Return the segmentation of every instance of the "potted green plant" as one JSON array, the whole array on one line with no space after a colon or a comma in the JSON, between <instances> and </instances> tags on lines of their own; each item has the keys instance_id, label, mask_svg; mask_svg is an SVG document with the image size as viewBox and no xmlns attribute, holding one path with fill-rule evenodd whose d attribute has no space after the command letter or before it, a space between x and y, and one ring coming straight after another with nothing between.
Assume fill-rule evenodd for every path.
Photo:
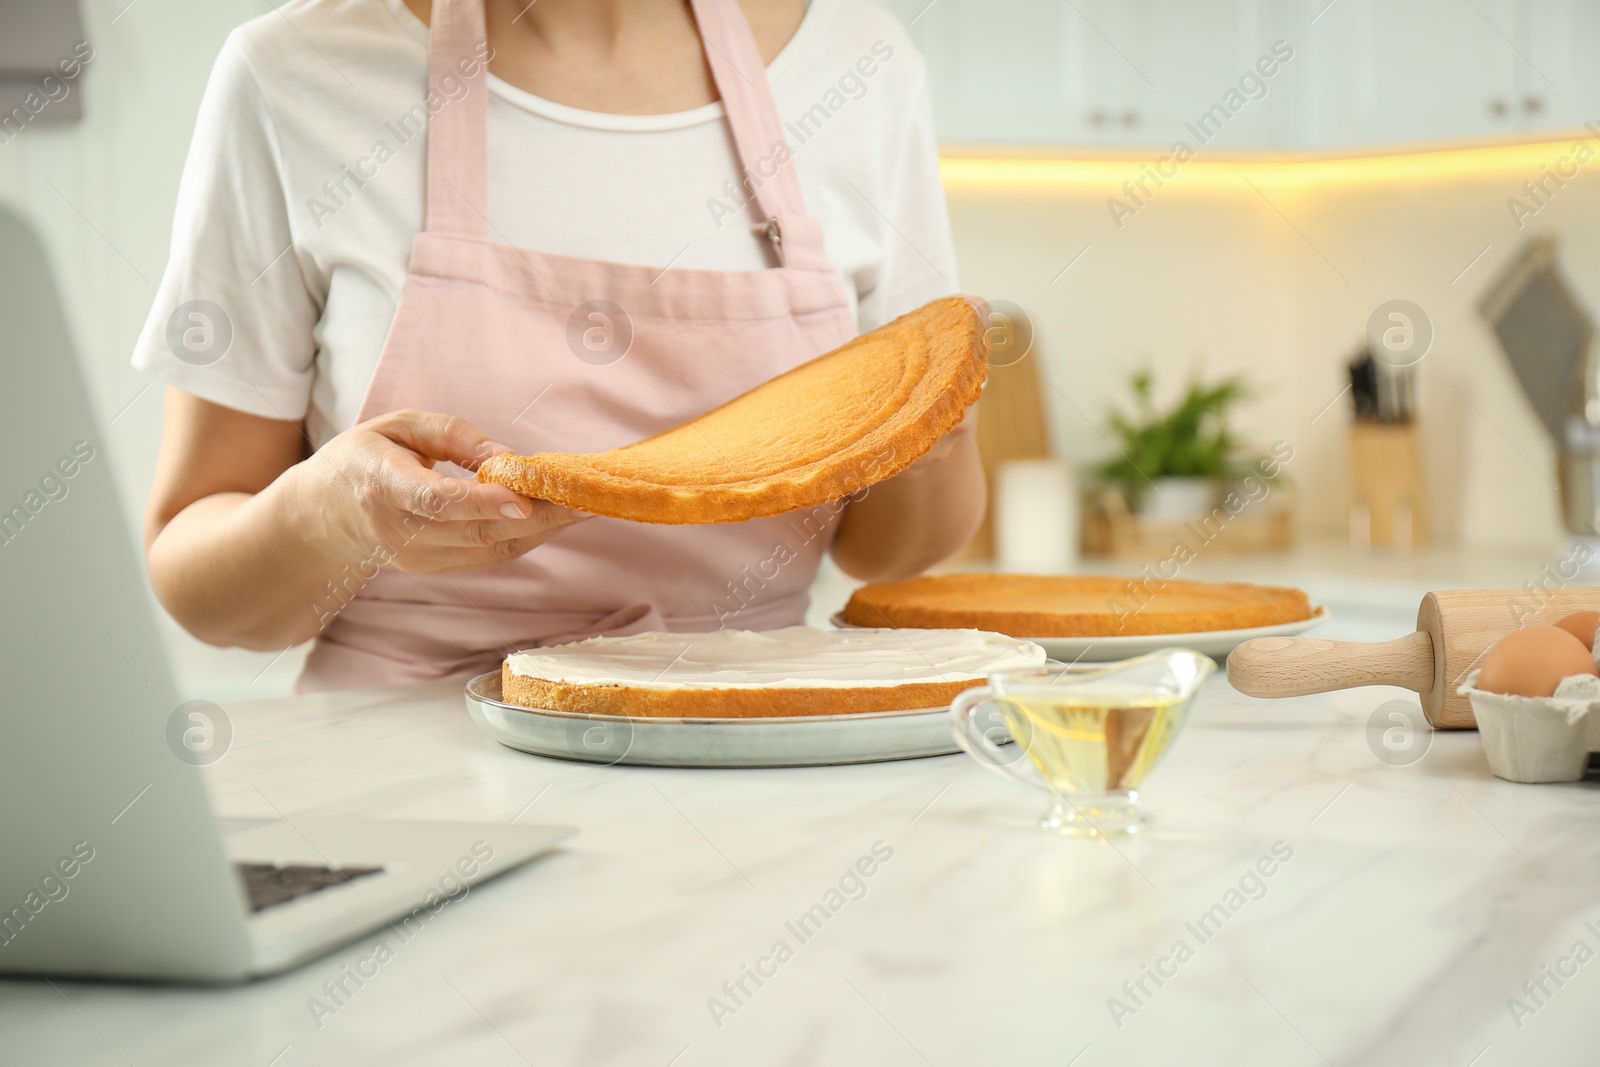
<instances>
[{"instance_id":1,"label":"potted green plant","mask_svg":"<svg viewBox=\"0 0 1600 1067\"><path fill-rule=\"evenodd\" d=\"M1152 372L1144 369L1133 374L1130 383L1135 405L1131 412L1113 411L1108 422L1118 454L1093 470L1100 480L1120 490L1132 511L1152 517L1177 518L1209 513L1225 487L1249 468L1238 456L1241 443L1228 424L1231 410L1252 393L1241 377L1229 377L1208 385L1194 378L1172 408L1160 411L1154 402Z\"/></svg>"}]
</instances>

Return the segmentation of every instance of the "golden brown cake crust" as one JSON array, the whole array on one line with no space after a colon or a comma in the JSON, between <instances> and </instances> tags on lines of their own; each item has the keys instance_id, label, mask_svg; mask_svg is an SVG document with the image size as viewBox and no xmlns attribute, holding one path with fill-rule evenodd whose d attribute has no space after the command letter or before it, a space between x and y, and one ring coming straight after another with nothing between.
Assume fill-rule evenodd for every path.
<instances>
[{"instance_id":1,"label":"golden brown cake crust","mask_svg":"<svg viewBox=\"0 0 1600 1067\"><path fill-rule=\"evenodd\" d=\"M848 624L867 627L974 628L1020 637L1103 637L1193 633L1277 625L1310 619L1313 611L1305 592L1293 588L1242 583L1214 583L1178 579L980 574L950 574L866 585L854 592L842 614Z\"/></svg>"},{"instance_id":2,"label":"golden brown cake crust","mask_svg":"<svg viewBox=\"0 0 1600 1067\"><path fill-rule=\"evenodd\" d=\"M695 419L633 444L594 454L547 453L495 456L481 464L477 480L504 485L520 494L595 514L642 522L674 524L728 523L775 515L838 500L900 472L954 428L977 397L987 372L988 341L976 309L962 297L940 299L777 377Z\"/></svg>"},{"instance_id":3,"label":"golden brown cake crust","mask_svg":"<svg viewBox=\"0 0 1600 1067\"><path fill-rule=\"evenodd\" d=\"M516 675L508 665L502 667L502 688L504 701L536 709L613 716L675 718L765 718L844 714L934 708L949 704L960 692L983 683L981 678L952 681L876 687L834 687L670 688L565 683Z\"/></svg>"}]
</instances>

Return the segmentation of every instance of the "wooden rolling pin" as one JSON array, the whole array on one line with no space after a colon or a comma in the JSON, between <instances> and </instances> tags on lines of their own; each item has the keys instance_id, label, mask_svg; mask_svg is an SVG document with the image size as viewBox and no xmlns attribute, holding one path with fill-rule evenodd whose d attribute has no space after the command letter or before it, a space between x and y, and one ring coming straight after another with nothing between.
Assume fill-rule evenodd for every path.
<instances>
[{"instance_id":1,"label":"wooden rolling pin","mask_svg":"<svg viewBox=\"0 0 1600 1067\"><path fill-rule=\"evenodd\" d=\"M1452 590L1427 593L1420 605L1416 632L1390 642L1345 642L1308 637L1264 638L1244 642L1227 656L1227 674L1232 685L1242 693L1259 697L1286 697L1373 685L1399 686L1417 692L1427 718L1436 729L1476 728L1469 700L1455 692L1488 649L1501 636L1529 622L1553 622L1576 611L1600 609L1600 589L1585 587L1553 589Z\"/></svg>"}]
</instances>

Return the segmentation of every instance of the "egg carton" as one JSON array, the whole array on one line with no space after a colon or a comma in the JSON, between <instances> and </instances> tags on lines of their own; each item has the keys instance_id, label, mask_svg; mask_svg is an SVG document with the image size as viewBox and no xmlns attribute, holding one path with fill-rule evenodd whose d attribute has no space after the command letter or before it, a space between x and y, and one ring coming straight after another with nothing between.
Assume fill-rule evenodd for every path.
<instances>
[{"instance_id":1,"label":"egg carton","mask_svg":"<svg viewBox=\"0 0 1600 1067\"><path fill-rule=\"evenodd\" d=\"M1503 779L1525 783L1577 781L1585 777L1591 752L1600 751L1600 676L1578 675L1565 678L1550 697L1528 697L1488 692L1476 688L1481 671L1474 670L1457 692L1469 697L1492 772Z\"/></svg>"}]
</instances>

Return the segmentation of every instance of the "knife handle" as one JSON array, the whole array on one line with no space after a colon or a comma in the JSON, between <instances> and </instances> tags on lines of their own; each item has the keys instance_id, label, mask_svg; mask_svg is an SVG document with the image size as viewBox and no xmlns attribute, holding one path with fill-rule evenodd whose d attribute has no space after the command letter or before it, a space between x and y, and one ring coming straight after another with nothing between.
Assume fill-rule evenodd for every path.
<instances>
[{"instance_id":1,"label":"knife handle","mask_svg":"<svg viewBox=\"0 0 1600 1067\"><path fill-rule=\"evenodd\" d=\"M1434 686L1434 647L1429 633L1418 631L1393 641L1366 643L1299 637L1261 638L1245 642L1232 651L1226 661L1229 681L1239 692L1258 697L1286 697L1373 685L1399 686L1426 695Z\"/></svg>"}]
</instances>

